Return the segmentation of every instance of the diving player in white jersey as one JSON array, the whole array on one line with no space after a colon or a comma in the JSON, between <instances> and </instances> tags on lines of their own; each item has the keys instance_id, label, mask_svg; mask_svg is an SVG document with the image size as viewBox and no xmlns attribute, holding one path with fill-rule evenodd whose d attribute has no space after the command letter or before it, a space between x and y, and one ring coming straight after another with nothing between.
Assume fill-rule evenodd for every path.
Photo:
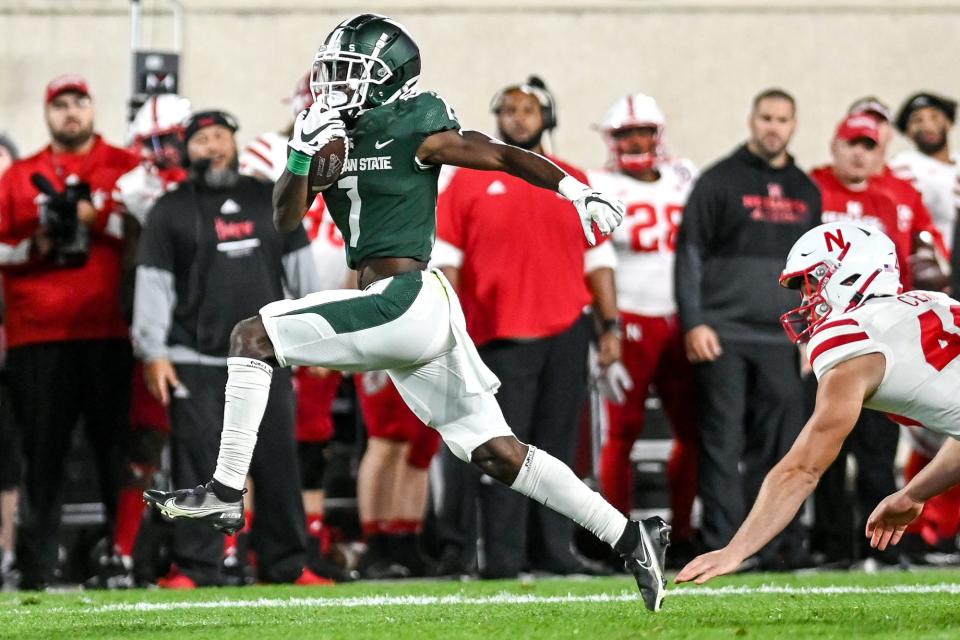
<instances>
[{"instance_id":1,"label":"diving player in white jersey","mask_svg":"<svg viewBox=\"0 0 960 640\"><path fill-rule=\"evenodd\" d=\"M801 290L802 305L781 318L787 333L796 342L808 341L808 355L819 384L815 411L787 455L769 472L749 516L725 548L696 557L677 575L676 582L702 582L736 570L743 561L753 555L788 524L819 481L820 475L836 457L864 407L886 412L899 421L917 423L950 437L938 456L902 490L885 499L869 518L866 531L872 546L882 549L899 541L908 523L920 513L924 501L960 479L960 401L955 390L960 388L960 303L943 293L922 291L902 292L894 243L879 231L850 223L835 223L818 226L802 236L792 248L780 280L782 286Z\"/></svg>"}]
</instances>

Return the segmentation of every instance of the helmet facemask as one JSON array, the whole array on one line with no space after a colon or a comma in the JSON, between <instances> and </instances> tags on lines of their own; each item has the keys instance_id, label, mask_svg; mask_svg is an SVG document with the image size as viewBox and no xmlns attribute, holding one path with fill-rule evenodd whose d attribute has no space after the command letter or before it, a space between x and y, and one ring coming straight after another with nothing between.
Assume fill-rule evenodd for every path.
<instances>
[{"instance_id":1,"label":"helmet facemask","mask_svg":"<svg viewBox=\"0 0 960 640\"><path fill-rule=\"evenodd\" d=\"M186 156L186 151L183 139L183 132L182 128L159 131L143 136L137 136L133 146L142 159L159 168L169 168L183 166L183 161Z\"/></svg>"},{"instance_id":2,"label":"helmet facemask","mask_svg":"<svg viewBox=\"0 0 960 640\"><path fill-rule=\"evenodd\" d=\"M801 305L782 315L780 322L791 341L798 344L808 341L817 327L825 321L833 309L825 297L825 289L837 268L823 260L801 271L782 275L779 283L786 288L800 290L802 297Z\"/></svg>"},{"instance_id":3,"label":"helmet facemask","mask_svg":"<svg viewBox=\"0 0 960 640\"><path fill-rule=\"evenodd\" d=\"M608 130L606 133L608 148L613 161L619 170L630 173L642 173L651 169L655 168L663 154L663 127L655 123L637 123L614 130ZM629 131L636 129L653 129L654 145L649 151L641 153L622 153L618 144L617 133Z\"/></svg>"},{"instance_id":4,"label":"helmet facemask","mask_svg":"<svg viewBox=\"0 0 960 640\"><path fill-rule=\"evenodd\" d=\"M329 48L324 44L316 55L310 79L310 88L315 100L322 103L327 109L333 109L352 115L359 114L366 106L371 86L387 83L394 74L383 60L365 54Z\"/></svg>"}]
</instances>

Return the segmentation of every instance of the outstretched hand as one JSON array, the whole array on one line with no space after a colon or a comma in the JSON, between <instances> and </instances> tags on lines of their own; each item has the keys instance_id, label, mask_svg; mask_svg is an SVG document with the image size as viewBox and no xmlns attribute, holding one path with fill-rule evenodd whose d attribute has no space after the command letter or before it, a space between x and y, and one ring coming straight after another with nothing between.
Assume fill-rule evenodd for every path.
<instances>
[{"instance_id":1,"label":"outstretched hand","mask_svg":"<svg viewBox=\"0 0 960 640\"><path fill-rule=\"evenodd\" d=\"M699 585L704 583L717 576L728 574L738 570L742 560L726 548L700 555L688 563L676 576L675 584L692 581Z\"/></svg>"},{"instance_id":2,"label":"outstretched hand","mask_svg":"<svg viewBox=\"0 0 960 640\"><path fill-rule=\"evenodd\" d=\"M573 203L580 218L584 233L590 246L596 245L594 226L604 235L609 235L622 221L625 215L626 208L622 201L594 189L570 176L565 176L558 185L558 192Z\"/></svg>"},{"instance_id":3,"label":"outstretched hand","mask_svg":"<svg viewBox=\"0 0 960 640\"><path fill-rule=\"evenodd\" d=\"M916 501L901 490L883 499L874 510L867 521L865 533L870 540L870 546L882 550L886 549L888 545L896 545L902 537L909 523L916 519L922 511L924 503Z\"/></svg>"}]
</instances>

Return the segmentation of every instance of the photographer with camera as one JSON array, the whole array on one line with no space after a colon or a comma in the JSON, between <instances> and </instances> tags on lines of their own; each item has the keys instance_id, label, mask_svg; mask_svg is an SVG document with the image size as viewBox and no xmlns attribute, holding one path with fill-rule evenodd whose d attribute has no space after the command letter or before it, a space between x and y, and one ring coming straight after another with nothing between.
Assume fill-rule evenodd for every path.
<instances>
[{"instance_id":1,"label":"photographer with camera","mask_svg":"<svg viewBox=\"0 0 960 640\"><path fill-rule=\"evenodd\" d=\"M46 88L44 112L52 142L37 154L14 163L0 181L0 263L8 312L6 322L9 349L7 367L15 423L22 429L23 458L26 466L18 561L22 572L22 588L42 589L51 581L56 563L65 463L71 444L71 432L81 416L96 458L99 484L109 520L115 512L120 438L125 434L132 359L127 327L120 309L122 215L112 210L110 195L116 179L137 165L137 158L125 150L108 145L94 131L94 107L86 80L67 74L51 81Z\"/></svg>"}]
</instances>

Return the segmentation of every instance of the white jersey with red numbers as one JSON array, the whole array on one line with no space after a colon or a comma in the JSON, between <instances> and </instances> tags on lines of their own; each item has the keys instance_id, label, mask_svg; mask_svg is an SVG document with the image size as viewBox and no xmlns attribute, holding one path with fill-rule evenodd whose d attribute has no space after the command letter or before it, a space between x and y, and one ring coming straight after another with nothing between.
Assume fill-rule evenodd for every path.
<instances>
[{"instance_id":1,"label":"white jersey with red numbers","mask_svg":"<svg viewBox=\"0 0 960 640\"><path fill-rule=\"evenodd\" d=\"M817 378L821 379L830 369L844 361L870 353L882 353L886 360L886 370L881 384L864 406L885 412L901 424L919 424L931 430L960 439L960 307L960 303L941 292L912 291L896 296L873 298L852 311L829 318L815 331L809 343L807 352Z\"/></svg>"},{"instance_id":2,"label":"white jersey with red numbers","mask_svg":"<svg viewBox=\"0 0 960 640\"><path fill-rule=\"evenodd\" d=\"M318 269L323 290L345 288L349 271L346 265L344 243L343 239L323 201L322 196L318 196L306 214L303 222L310 240L313 259ZM287 156L287 139L279 134L268 132L257 137L246 146L239 158L240 173L275 182L283 173Z\"/></svg>"},{"instance_id":3,"label":"white jersey with red numbers","mask_svg":"<svg viewBox=\"0 0 960 640\"><path fill-rule=\"evenodd\" d=\"M276 182L282 174L287 162L287 138L275 132L268 132L260 135L247 144L239 156L239 170L241 174Z\"/></svg>"},{"instance_id":4,"label":"white jersey with red numbers","mask_svg":"<svg viewBox=\"0 0 960 640\"><path fill-rule=\"evenodd\" d=\"M350 271L346 264L344 240L323 200L319 194L306 214L303 221L310 242L312 256L320 276L321 290L340 289L347 287L347 281Z\"/></svg>"},{"instance_id":5,"label":"white jersey with red numbers","mask_svg":"<svg viewBox=\"0 0 960 640\"><path fill-rule=\"evenodd\" d=\"M616 280L618 307L623 311L646 316L667 316L676 313L673 279L676 239L685 204L698 172L690 161L682 159L670 159L659 165L660 179L655 182L643 182L619 172L599 171L588 172L589 183L594 188L622 200L626 206L626 217L611 237L617 256Z\"/></svg>"},{"instance_id":6,"label":"white jersey with red numbers","mask_svg":"<svg viewBox=\"0 0 960 640\"><path fill-rule=\"evenodd\" d=\"M952 247L954 223L957 217L957 211L960 206L960 157L951 153L950 162L944 162L926 155L916 150L910 150L897 153L890 162L890 167L896 176L911 182L916 189L921 192L924 201L936 225L948 247Z\"/></svg>"}]
</instances>

